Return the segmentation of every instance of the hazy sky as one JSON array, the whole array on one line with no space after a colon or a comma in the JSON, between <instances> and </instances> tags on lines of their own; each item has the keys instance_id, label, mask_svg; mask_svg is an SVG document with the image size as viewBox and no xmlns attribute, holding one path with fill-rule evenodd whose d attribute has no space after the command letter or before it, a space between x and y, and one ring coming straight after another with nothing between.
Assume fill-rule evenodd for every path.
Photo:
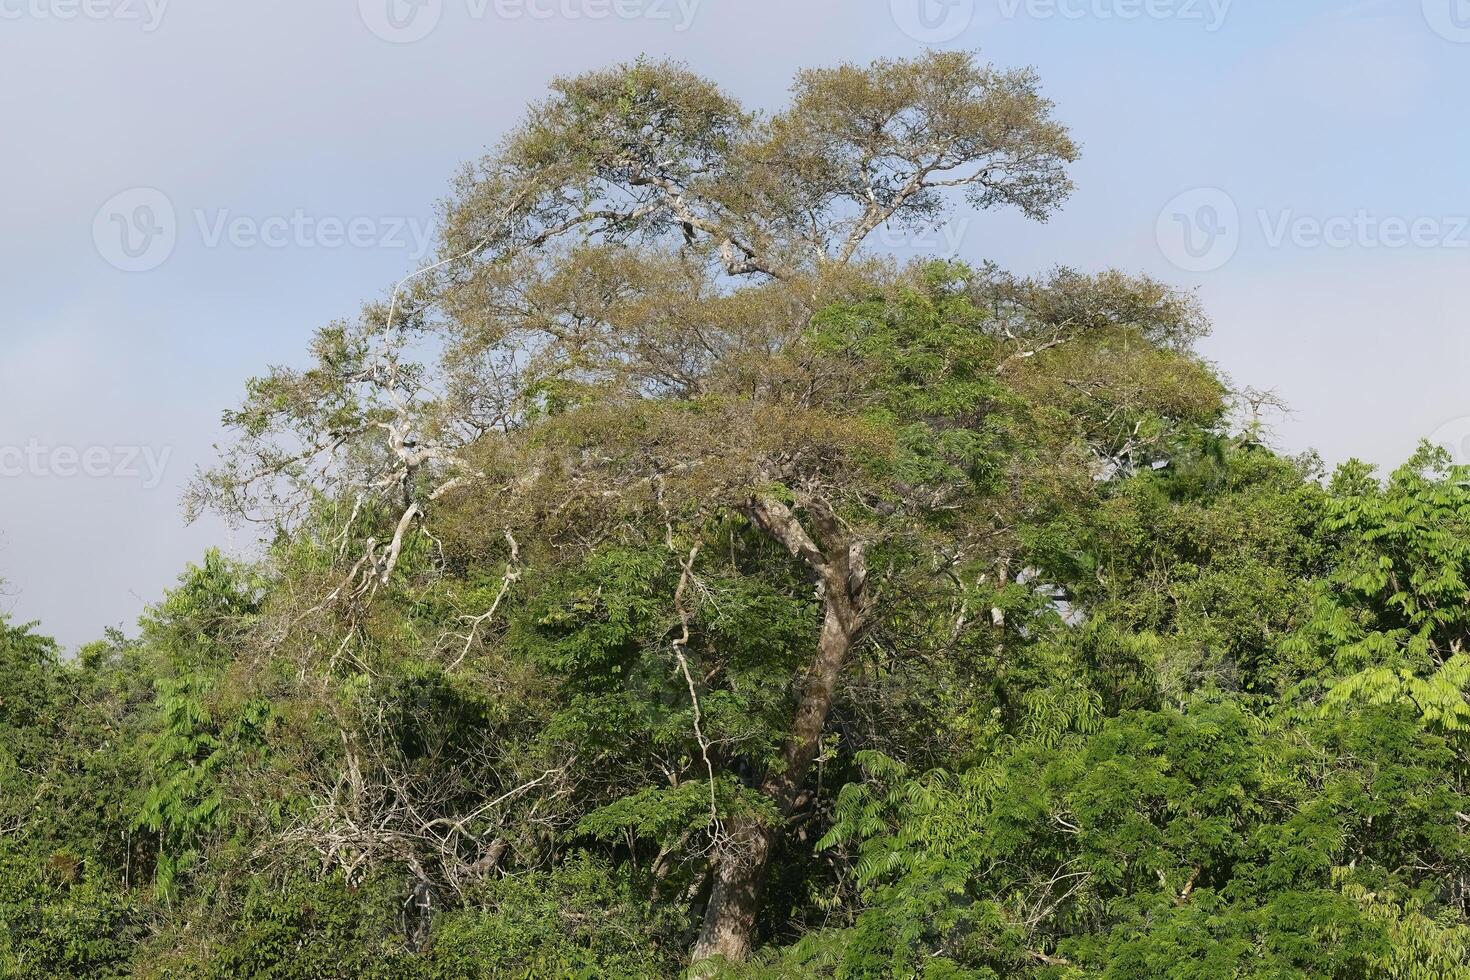
<instances>
[{"instance_id":1,"label":"hazy sky","mask_svg":"<svg viewBox=\"0 0 1470 980\"><path fill-rule=\"evenodd\" d=\"M1006 214L965 215L927 241L889 241L895 249L994 259L1020 272L1061 264L1145 271L1199 291L1217 326L1204 351L1238 382L1280 391L1297 413L1278 428L1284 448L1395 464L1426 435L1470 436L1465 300L1470 294L1470 125L1470 1L1434 0L725 0L0 0L0 217L0 579L0 608L75 645L133 620L210 544L247 548L214 522L185 527L178 496L196 468L212 460L220 410L237 403L245 379L272 363L299 362L312 328L383 292L421 259L434 207L455 167L492 144L554 76L647 54L679 57L753 104L777 107L797 67L917 53L926 45L977 49L1000 66L1033 65L1084 148L1074 200L1051 224L1033 225Z\"/></svg>"}]
</instances>

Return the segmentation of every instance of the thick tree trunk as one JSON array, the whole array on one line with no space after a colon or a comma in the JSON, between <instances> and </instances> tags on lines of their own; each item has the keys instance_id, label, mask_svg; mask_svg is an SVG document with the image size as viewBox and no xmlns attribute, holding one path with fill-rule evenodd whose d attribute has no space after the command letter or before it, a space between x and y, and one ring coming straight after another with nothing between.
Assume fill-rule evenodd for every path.
<instances>
[{"instance_id":1,"label":"thick tree trunk","mask_svg":"<svg viewBox=\"0 0 1470 980\"><path fill-rule=\"evenodd\" d=\"M816 656L808 672L795 713L790 737L783 748L783 768L767 775L760 788L772 800L783 819L794 810L801 787L817 754L840 674L862 623L861 576L849 576L844 560L840 593L831 587L839 584L829 577L824 601L824 622ZM691 954L695 962L718 955L733 961L743 960L751 949L761 893L770 856L781 835L781 828L743 819L727 827L731 839L719 861L700 936Z\"/></svg>"},{"instance_id":2,"label":"thick tree trunk","mask_svg":"<svg viewBox=\"0 0 1470 980\"><path fill-rule=\"evenodd\" d=\"M715 870L714 880L701 932L691 954L695 963L719 955L736 962L744 960L750 952L760 903L760 894L776 830L753 821L742 820L726 827L731 839Z\"/></svg>"}]
</instances>

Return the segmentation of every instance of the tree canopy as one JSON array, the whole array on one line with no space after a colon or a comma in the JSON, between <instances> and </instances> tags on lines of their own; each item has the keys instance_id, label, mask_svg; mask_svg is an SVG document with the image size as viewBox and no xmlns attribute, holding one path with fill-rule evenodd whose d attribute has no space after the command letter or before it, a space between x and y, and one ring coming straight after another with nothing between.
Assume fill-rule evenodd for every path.
<instances>
[{"instance_id":1,"label":"tree canopy","mask_svg":"<svg viewBox=\"0 0 1470 980\"><path fill-rule=\"evenodd\" d=\"M0 967L5 976L540 977L1434 977L1467 975L1467 764L1470 474L1428 445L1385 480L1358 462L1333 473L1265 446L1255 393L1237 390L1195 351L1209 324L1194 297L1141 275L1060 268L1033 277L953 262L894 263L869 243L881 226L932 226L954 208L1012 208L1039 222L1064 203L1077 150L1031 72L993 69L960 52L801 72L782 111L755 112L683 65L642 61L557 81L524 122L451 184L439 257L358 315L318 330L305 367L272 367L224 418L236 435L189 501L264 528L258 561L207 554L128 636L114 632L68 660L33 627L0 621Z\"/></svg>"}]
</instances>

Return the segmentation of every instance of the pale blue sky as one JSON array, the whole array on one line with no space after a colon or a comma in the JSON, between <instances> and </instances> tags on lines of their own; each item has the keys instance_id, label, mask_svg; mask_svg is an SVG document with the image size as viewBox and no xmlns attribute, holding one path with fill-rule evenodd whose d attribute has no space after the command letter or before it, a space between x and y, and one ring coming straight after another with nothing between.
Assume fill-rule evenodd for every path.
<instances>
[{"instance_id":1,"label":"pale blue sky","mask_svg":"<svg viewBox=\"0 0 1470 980\"><path fill-rule=\"evenodd\" d=\"M1076 195L1063 215L1043 227L998 213L963 218L931 244L1028 272L1060 262L1090 269L1113 265L1198 288L1217 325L1204 350L1239 382L1278 389L1298 413L1279 427L1284 447L1393 464L1434 431L1470 435L1470 398L1461 379L1470 348L1463 312L1470 282L1470 191L1467 186L1470 1L1422 0L921 0L725 0L0 0L0 217L0 296L0 576L9 581L1 607L76 644L132 620L211 542L244 549L214 522L184 528L177 497L196 467L210 462L219 413L267 363L298 361L312 328L384 290L417 263L417 243L454 168L495 140L553 76L646 54L679 56L753 104L776 106L797 67L919 52L922 41L978 50L1000 65L1034 65L1084 148Z\"/></svg>"}]
</instances>

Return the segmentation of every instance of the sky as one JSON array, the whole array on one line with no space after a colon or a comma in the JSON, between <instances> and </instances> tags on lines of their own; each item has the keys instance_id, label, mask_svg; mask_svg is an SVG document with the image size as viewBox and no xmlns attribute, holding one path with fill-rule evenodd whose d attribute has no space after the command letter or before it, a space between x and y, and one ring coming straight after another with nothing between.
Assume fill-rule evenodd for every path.
<instances>
[{"instance_id":1,"label":"sky","mask_svg":"<svg viewBox=\"0 0 1470 980\"><path fill-rule=\"evenodd\" d=\"M35 621L69 647L127 628L211 545L248 555L255 542L209 518L186 525L179 496L224 438L219 413L239 402L246 380L273 364L301 364L311 331L391 289L432 247L433 215L455 169L493 145L555 77L646 55L682 59L752 106L777 109L799 68L917 54L929 46L973 50L1002 67L1032 65L1083 149L1071 202L1046 225L998 212L957 215L934 235L879 238L892 252L993 260L1018 273L1058 266L1145 272L1198 293L1216 326L1201 351L1239 384L1275 390L1294 410L1276 426L1281 449L1396 465L1425 437L1470 451L1470 393L1461 378L1470 348L1464 310L1470 291L1470 125L1470 0L250 0L0 0L0 528L0 613Z\"/></svg>"}]
</instances>

